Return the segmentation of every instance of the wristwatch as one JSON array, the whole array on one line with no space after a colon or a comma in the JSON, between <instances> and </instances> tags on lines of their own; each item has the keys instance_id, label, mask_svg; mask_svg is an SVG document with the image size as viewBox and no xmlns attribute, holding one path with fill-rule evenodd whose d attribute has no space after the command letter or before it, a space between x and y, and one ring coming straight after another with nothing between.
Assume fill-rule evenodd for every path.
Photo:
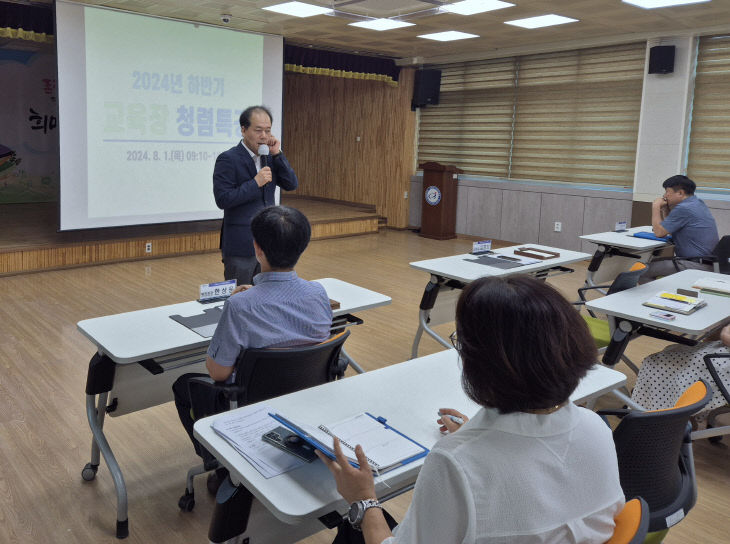
<instances>
[{"instance_id":1,"label":"wristwatch","mask_svg":"<svg viewBox=\"0 0 730 544\"><path fill-rule=\"evenodd\" d=\"M354 529L359 530L366 511L370 508L376 507L382 509L381 505L377 499L367 499L358 501L352 503L348 512L348 520Z\"/></svg>"}]
</instances>

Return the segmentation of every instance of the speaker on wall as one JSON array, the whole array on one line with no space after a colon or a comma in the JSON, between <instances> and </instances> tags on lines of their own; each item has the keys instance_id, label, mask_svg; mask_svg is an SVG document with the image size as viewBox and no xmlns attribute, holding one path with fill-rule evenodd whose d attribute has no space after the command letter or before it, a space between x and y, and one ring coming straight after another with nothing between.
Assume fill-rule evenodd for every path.
<instances>
[{"instance_id":1,"label":"speaker on wall","mask_svg":"<svg viewBox=\"0 0 730 544\"><path fill-rule=\"evenodd\" d=\"M415 72L414 90L411 108L413 111L418 107L422 107L439 103L439 98L441 75L441 70L431 69L422 69Z\"/></svg>"},{"instance_id":2,"label":"speaker on wall","mask_svg":"<svg viewBox=\"0 0 730 544\"><path fill-rule=\"evenodd\" d=\"M675 48L674 44L669 46L654 46L650 48L649 59L649 65L648 74L665 74L672 73L674 69L675 52Z\"/></svg>"}]
</instances>

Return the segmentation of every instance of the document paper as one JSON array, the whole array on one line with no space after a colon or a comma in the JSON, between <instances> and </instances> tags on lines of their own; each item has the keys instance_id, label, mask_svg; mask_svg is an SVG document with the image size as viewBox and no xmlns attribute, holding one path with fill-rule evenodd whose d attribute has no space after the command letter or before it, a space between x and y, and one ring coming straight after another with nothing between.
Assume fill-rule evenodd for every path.
<instances>
[{"instance_id":1,"label":"document paper","mask_svg":"<svg viewBox=\"0 0 730 544\"><path fill-rule=\"evenodd\" d=\"M213 421L212 428L215 432L226 440L267 479L289 471L308 463L262 440L262 435L277 427L278 423L267 414L272 411L272 407L259 405L254 407L247 407L222 414Z\"/></svg>"}]
</instances>

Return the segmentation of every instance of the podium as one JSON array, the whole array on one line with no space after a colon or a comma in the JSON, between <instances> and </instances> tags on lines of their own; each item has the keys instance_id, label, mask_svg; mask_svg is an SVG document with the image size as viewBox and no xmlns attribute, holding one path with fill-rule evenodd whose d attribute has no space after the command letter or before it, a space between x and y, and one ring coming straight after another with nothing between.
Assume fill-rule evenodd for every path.
<instances>
[{"instance_id":1,"label":"podium","mask_svg":"<svg viewBox=\"0 0 730 544\"><path fill-rule=\"evenodd\" d=\"M418 166L423 170L423 192L421 226L420 235L427 238L442 240L456 238L455 228L458 183L457 175L464 171L452 165L444 165L434 162L428 162Z\"/></svg>"}]
</instances>

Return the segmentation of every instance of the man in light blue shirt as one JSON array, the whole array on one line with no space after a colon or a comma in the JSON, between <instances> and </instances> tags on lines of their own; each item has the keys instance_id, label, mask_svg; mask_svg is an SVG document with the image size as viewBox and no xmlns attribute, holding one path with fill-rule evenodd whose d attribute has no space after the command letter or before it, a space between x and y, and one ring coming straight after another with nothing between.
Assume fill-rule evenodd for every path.
<instances>
[{"instance_id":1,"label":"man in light blue shirt","mask_svg":"<svg viewBox=\"0 0 730 544\"><path fill-rule=\"evenodd\" d=\"M319 343L329 338L332 319L332 312L327 294L321 284L300 279L293 268L310 240L311 228L305 216L298 210L282 206L272 206L263 209L254 216L251 225L255 254L262 271L253 278L254 285L239 286L225 303L222 315L207 352L206 365L210 377L219 382L233 381L234 364L241 351L250 348L281 347ZM193 436L192 402L188 383L191 378L206 375L189 373L182 376L172 385L179 416L195 447L196 452L208 464L213 458ZM202 401L220 412L228 406L214 391L207 390L199 394L207 396Z\"/></svg>"},{"instance_id":2,"label":"man in light blue shirt","mask_svg":"<svg viewBox=\"0 0 730 544\"><path fill-rule=\"evenodd\" d=\"M652 228L655 235L661 238L671 234L674 245L675 257L670 259L657 259L649 263L648 270L641 276L642 283L686 269L712 270L712 261L708 259L719 240L716 222L706 204L694 195L696 184L685 175L675 175L664 181L665 194L652 202Z\"/></svg>"}]
</instances>

